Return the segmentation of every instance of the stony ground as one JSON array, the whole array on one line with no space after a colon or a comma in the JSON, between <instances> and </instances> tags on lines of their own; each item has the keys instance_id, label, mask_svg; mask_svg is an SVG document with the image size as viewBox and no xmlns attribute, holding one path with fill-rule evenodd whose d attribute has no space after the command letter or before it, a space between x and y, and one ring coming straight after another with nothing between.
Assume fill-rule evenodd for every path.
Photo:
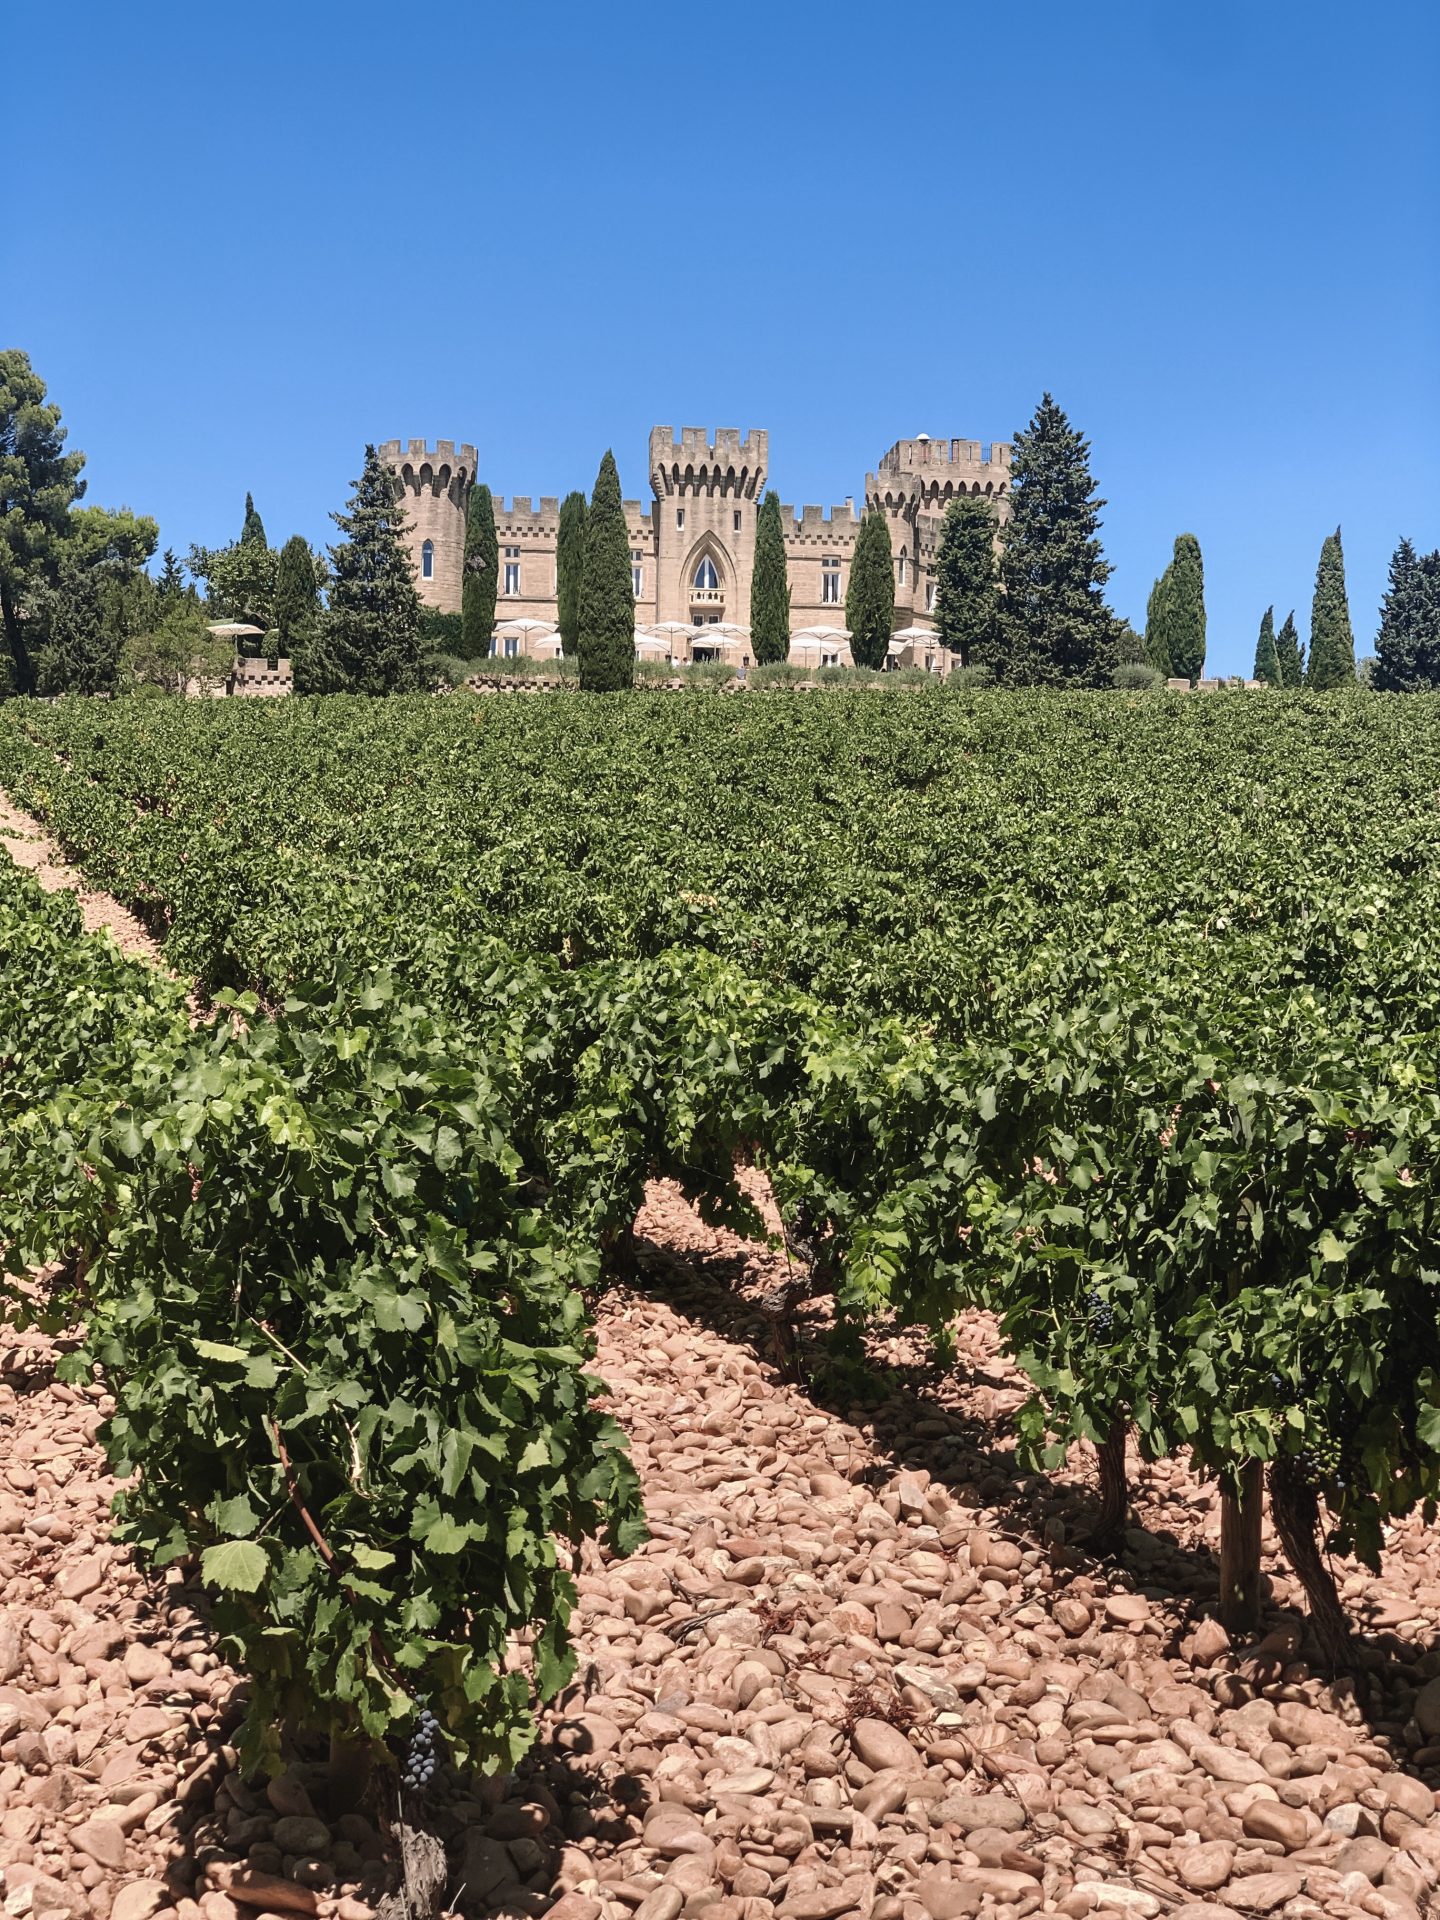
<instances>
[{"instance_id":1,"label":"stony ground","mask_svg":"<svg viewBox=\"0 0 1440 1920\"><path fill-rule=\"evenodd\" d=\"M948 1916L1111 1913L1218 1920L1253 1914L1428 1920L1440 1867L1440 1538L1408 1526L1391 1540L1382 1581L1353 1570L1342 1585L1362 1637L1358 1673L1332 1685L1310 1671L1297 1590L1271 1558L1269 1630L1255 1646L1232 1646L1206 1609L1216 1593L1214 1496L1176 1463L1134 1470L1134 1522L1119 1566L1085 1557L1090 1462L1040 1481L1017 1473L1008 1423L1023 1393L980 1315L960 1327L958 1364L942 1378L914 1340L877 1341L863 1379L822 1366L823 1306L808 1315L805 1388L781 1382L752 1295L775 1279L784 1257L705 1228L674 1192L655 1187L642 1220L641 1275L599 1305L600 1364L642 1476L652 1541L621 1564L590 1550L581 1582L577 1683L545 1718L540 1746L514 1779L447 1780L430 1813L451 1854L453 1905L467 1916L553 1915L553 1920L841 1920L948 1920ZM105 1920L252 1920L264 1914L367 1920L395 1876L376 1822L328 1807L324 1768L300 1755L279 1781L245 1784L235 1771L236 1678L217 1659L195 1595L178 1576L149 1582L108 1539L111 1484L95 1439L106 1401L54 1382L52 1342L8 1331L0 1348L0 1894L7 1915L60 1913ZM62 885L53 856L14 815L0 826Z\"/></svg>"},{"instance_id":2,"label":"stony ground","mask_svg":"<svg viewBox=\"0 0 1440 1920\"><path fill-rule=\"evenodd\" d=\"M903 1339L876 1349L874 1403L850 1406L854 1386L785 1386L767 1360L765 1324L744 1299L777 1257L704 1228L677 1195L657 1187L646 1210L640 1281L602 1302L599 1357L643 1478L652 1542L614 1566L592 1551L582 1576L578 1682L547 1716L541 1748L513 1780L448 1780L431 1813L451 1852L455 1906L468 1915L552 1914L555 1920L768 1920L1055 1913L1343 1915L1417 1920L1440 1873L1440 1569L1436 1541L1417 1528L1392 1542L1385 1581L1355 1580L1364 1664L1358 1678L1327 1685L1307 1667L1297 1597L1272 1561L1273 1627L1256 1647L1231 1647L1204 1607L1214 1590L1214 1499L1176 1467L1136 1470L1136 1515L1123 1568L1093 1565L1075 1545L1090 1512L1084 1467L1039 1483L1016 1474L1005 1425L1021 1393L979 1317L961 1329L961 1364L943 1381ZM382 1836L364 1815L328 1813L323 1768L301 1761L267 1789L234 1773L234 1686L184 1585L147 1582L108 1540L109 1481L95 1439L104 1399L54 1383L50 1342L9 1334L0 1379L0 1856L7 1913L66 1911L117 1920L240 1920L265 1912L366 1920L392 1877Z\"/></svg>"}]
</instances>

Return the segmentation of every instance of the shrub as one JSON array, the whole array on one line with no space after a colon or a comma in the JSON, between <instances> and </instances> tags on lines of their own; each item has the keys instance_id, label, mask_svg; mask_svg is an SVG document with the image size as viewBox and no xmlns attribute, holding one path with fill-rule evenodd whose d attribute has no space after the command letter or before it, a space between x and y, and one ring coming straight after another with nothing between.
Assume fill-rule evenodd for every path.
<instances>
[{"instance_id":1,"label":"shrub","mask_svg":"<svg viewBox=\"0 0 1440 1920\"><path fill-rule=\"evenodd\" d=\"M1165 685L1164 677L1156 667L1142 662L1126 662L1116 668L1112 676L1113 685L1119 690L1134 691L1156 691Z\"/></svg>"}]
</instances>

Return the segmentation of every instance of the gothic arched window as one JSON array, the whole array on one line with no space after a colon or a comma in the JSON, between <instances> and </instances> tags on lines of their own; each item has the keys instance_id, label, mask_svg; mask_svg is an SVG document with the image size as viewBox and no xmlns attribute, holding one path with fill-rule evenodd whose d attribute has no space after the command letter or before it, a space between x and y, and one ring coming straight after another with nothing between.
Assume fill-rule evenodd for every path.
<instances>
[{"instance_id":1,"label":"gothic arched window","mask_svg":"<svg viewBox=\"0 0 1440 1920\"><path fill-rule=\"evenodd\" d=\"M700 590L714 590L718 588L718 574L712 559L707 555L699 563L694 576L694 587Z\"/></svg>"},{"instance_id":2,"label":"gothic arched window","mask_svg":"<svg viewBox=\"0 0 1440 1920\"><path fill-rule=\"evenodd\" d=\"M433 579L433 570L434 552L433 543L427 539L422 545L422 577L427 580Z\"/></svg>"}]
</instances>

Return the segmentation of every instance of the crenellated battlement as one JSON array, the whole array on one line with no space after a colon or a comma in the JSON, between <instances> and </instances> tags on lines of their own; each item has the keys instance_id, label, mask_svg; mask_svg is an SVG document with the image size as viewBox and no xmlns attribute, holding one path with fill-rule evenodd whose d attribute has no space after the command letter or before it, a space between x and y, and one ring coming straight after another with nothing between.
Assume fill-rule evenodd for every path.
<instances>
[{"instance_id":1,"label":"crenellated battlement","mask_svg":"<svg viewBox=\"0 0 1440 1920\"><path fill-rule=\"evenodd\" d=\"M995 442L989 445L975 440L919 437L897 441L879 461L879 473L888 475L929 473L936 469L974 469L988 467L1009 470L1011 463L1012 448L1008 443Z\"/></svg>"},{"instance_id":2,"label":"crenellated battlement","mask_svg":"<svg viewBox=\"0 0 1440 1920\"><path fill-rule=\"evenodd\" d=\"M858 531L860 516L851 500L825 510L819 505L805 504L798 515L791 504L782 504L780 508L782 527L787 542L818 541L853 543Z\"/></svg>"},{"instance_id":3,"label":"crenellated battlement","mask_svg":"<svg viewBox=\"0 0 1440 1920\"><path fill-rule=\"evenodd\" d=\"M531 535L557 536L561 502L558 496L540 496L537 506L532 496L513 496L509 502L502 496L494 496L493 509L498 534L510 533L516 537ZM637 500L625 500L622 504L628 524L644 523L648 529L650 505Z\"/></svg>"},{"instance_id":4,"label":"crenellated battlement","mask_svg":"<svg viewBox=\"0 0 1440 1920\"><path fill-rule=\"evenodd\" d=\"M411 439L403 443L397 439L382 443L377 451L382 462L398 473L409 467L418 479L423 468L428 466L434 475L441 467L448 467L453 475L458 471L466 480L473 480L477 470L478 456L476 447L464 442L458 447L452 440L437 440L433 449L425 439Z\"/></svg>"},{"instance_id":5,"label":"crenellated battlement","mask_svg":"<svg viewBox=\"0 0 1440 1920\"><path fill-rule=\"evenodd\" d=\"M652 488L657 497L693 490L731 494L746 498L758 498L768 471L768 431L755 428L743 436L734 428L716 428L713 439L705 428L656 426L649 436L649 466Z\"/></svg>"}]
</instances>

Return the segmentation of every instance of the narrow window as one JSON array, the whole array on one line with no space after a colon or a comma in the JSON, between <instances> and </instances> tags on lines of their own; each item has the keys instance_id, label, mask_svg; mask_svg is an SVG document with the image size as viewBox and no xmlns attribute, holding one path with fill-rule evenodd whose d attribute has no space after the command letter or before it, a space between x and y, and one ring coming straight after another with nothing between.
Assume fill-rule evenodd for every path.
<instances>
[{"instance_id":1,"label":"narrow window","mask_svg":"<svg viewBox=\"0 0 1440 1920\"><path fill-rule=\"evenodd\" d=\"M685 511L684 507L678 507L676 511L676 524L678 529L683 529L685 525Z\"/></svg>"},{"instance_id":2,"label":"narrow window","mask_svg":"<svg viewBox=\"0 0 1440 1920\"><path fill-rule=\"evenodd\" d=\"M427 539L422 545L422 579L429 580L433 578L434 555L433 543Z\"/></svg>"},{"instance_id":3,"label":"narrow window","mask_svg":"<svg viewBox=\"0 0 1440 1920\"><path fill-rule=\"evenodd\" d=\"M694 577L694 588L703 591L715 591L718 587L718 574L711 558L705 556L697 567Z\"/></svg>"},{"instance_id":4,"label":"narrow window","mask_svg":"<svg viewBox=\"0 0 1440 1920\"><path fill-rule=\"evenodd\" d=\"M827 556L822 561L822 604L838 604L841 598L840 587L840 562L838 558Z\"/></svg>"},{"instance_id":5,"label":"narrow window","mask_svg":"<svg viewBox=\"0 0 1440 1920\"><path fill-rule=\"evenodd\" d=\"M741 531L742 525L742 514L740 510L735 510L733 516L733 527L736 532Z\"/></svg>"},{"instance_id":6,"label":"narrow window","mask_svg":"<svg viewBox=\"0 0 1440 1920\"><path fill-rule=\"evenodd\" d=\"M509 658L518 658L519 644L518 636L510 636L505 639L504 646L504 657Z\"/></svg>"},{"instance_id":7,"label":"narrow window","mask_svg":"<svg viewBox=\"0 0 1440 1920\"><path fill-rule=\"evenodd\" d=\"M631 549L632 569L632 586L634 598L638 600L642 595L643 585L642 550Z\"/></svg>"},{"instance_id":8,"label":"narrow window","mask_svg":"<svg viewBox=\"0 0 1440 1920\"><path fill-rule=\"evenodd\" d=\"M926 612L933 612L935 601L935 584L927 581L925 597Z\"/></svg>"},{"instance_id":9,"label":"narrow window","mask_svg":"<svg viewBox=\"0 0 1440 1920\"><path fill-rule=\"evenodd\" d=\"M504 592L506 596L518 596L520 592L520 566L518 562L506 562L504 570Z\"/></svg>"},{"instance_id":10,"label":"narrow window","mask_svg":"<svg viewBox=\"0 0 1440 1920\"><path fill-rule=\"evenodd\" d=\"M903 588L906 583L907 563L907 550L902 547L898 560L898 585Z\"/></svg>"}]
</instances>

